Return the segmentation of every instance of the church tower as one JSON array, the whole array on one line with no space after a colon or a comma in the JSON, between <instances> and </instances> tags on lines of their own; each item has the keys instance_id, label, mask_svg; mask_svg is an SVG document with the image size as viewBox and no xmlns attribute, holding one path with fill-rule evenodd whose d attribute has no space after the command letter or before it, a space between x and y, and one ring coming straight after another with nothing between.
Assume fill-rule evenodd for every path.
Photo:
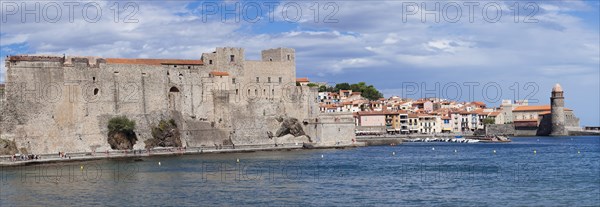
<instances>
[{"instance_id":1,"label":"church tower","mask_svg":"<svg viewBox=\"0 0 600 207\"><path fill-rule=\"evenodd\" d=\"M551 124L552 122L551 136L564 136L568 135L565 126L564 100L564 93L562 87L558 83L552 88L551 103Z\"/></svg>"}]
</instances>

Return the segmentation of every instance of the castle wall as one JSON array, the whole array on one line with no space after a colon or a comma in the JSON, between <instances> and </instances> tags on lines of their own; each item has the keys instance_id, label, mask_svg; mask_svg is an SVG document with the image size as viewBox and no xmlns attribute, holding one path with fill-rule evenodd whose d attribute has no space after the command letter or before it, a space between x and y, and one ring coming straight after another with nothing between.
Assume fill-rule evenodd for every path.
<instances>
[{"instance_id":1,"label":"castle wall","mask_svg":"<svg viewBox=\"0 0 600 207\"><path fill-rule=\"evenodd\" d=\"M233 143L237 145L258 144L271 144L275 141L267 135L280 129L279 117L293 117L302 122L320 116L317 101L317 89L295 86L295 59L287 60L287 54L294 51L287 49L273 49L262 53L279 59L272 61L245 61L242 48L217 48L216 52L202 54L203 65L168 64L162 65L105 63L102 59L68 58L29 58L7 61L6 103L3 108L0 138L16 141L19 148L25 148L34 153L55 153L59 151L102 151L110 149L107 140L107 121L115 116L124 115L136 121L137 142L133 148L143 150L145 140L152 138L151 129L161 120L174 119L181 130L181 138L184 146L195 147ZM351 128L352 136L341 133L338 139L350 140L354 137L353 122L346 126L340 121L330 126L341 125L335 129ZM321 132L307 132L308 136L331 137L335 133L325 126ZM223 71L230 75L210 77L210 71Z\"/></svg>"}]
</instances>

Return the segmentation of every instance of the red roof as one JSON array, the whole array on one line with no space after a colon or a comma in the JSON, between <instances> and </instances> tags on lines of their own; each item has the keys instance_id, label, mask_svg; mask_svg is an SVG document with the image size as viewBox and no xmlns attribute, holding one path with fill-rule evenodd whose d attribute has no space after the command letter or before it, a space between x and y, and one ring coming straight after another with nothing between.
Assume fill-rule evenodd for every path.
<instances>
[{"instance_id":1,"label":"red roof","mask_svg":"<svg viewBox=\"0 0 600 207\"><path fill-rule=\"evenodd\" d=\"M538 115L546 115L551 114L551 111L542 111L544 112L539 112Z\"/></svg>"},{"instance_id":2,"label":"red roof","mask_svg":"<svg viewBox=\"0 0 600 207\"><path fill-rule=\"evenodd\" d=\"M501 113L499 112L491 112L491 114L490 112L488 116L494 117L499 115Z\"/></svg>"},{"instance_id":3,"label":"red roof","mask_svg":"<svg viewBox=\"0 0 600 207\"><path fill-rule=\"evenodd\" d=\"M213 71L209 73L213 76L229 76L228 72L220 71Z\"/></svg>"},{"instance_id":4,"label":"red roof","mask_svg":"<svg viewBox=\"0 0 600 207\"><path fill-rule=\"evenodd\" d=\"M549 105L543 105L539 106L520 106L516 107L513 111L547 111L551 110L551 106Z\"/></svg>"},{"instance_id":5,"label":"red roof","mask_svg":"<svg viewBox=\"0 0 600 207\"><path fill-rule=\"evenodd\" d=\"M472 104L480 106L486 106L486 104L482 102L478 101L474 101L476 102L472 102Z\"/></svg>"},{"instance_id":6,"label":"red roof","mask_svg":"<svg viewBox=\"0 0 600 207\"><path fill-rule=\"evenodd\" d=\"M302 78L296 78L296 82L302 82L300 83L305 82L310 82L308 78L304 77Z\"/></svg>"},{"instance_id":7,"label":"red roof","mask_svg":"<svg viewBox=\"0 0 600 207\"><path fill-rule=\"evenodd\" d=\"M551 106L549 105L539 105L537 106L520 106L516 107L513 111L518 111L516 112L525 111L549 111L551 110ZM571 109L565 108L563 109L566 111L572 111Z\"/></svg>"},{"instance_id":8,"label":"red roof","mask_svg":"<svg viewBox=\"0 0 600 207\"><path fill-rule=\"evenodd\" d=\"M110 64L128 64L149 65L203 65L203 61L201 60L195 60L173 59L139 59L117 58L105 58L106 62Z\"/></svg>"}]
</instances>

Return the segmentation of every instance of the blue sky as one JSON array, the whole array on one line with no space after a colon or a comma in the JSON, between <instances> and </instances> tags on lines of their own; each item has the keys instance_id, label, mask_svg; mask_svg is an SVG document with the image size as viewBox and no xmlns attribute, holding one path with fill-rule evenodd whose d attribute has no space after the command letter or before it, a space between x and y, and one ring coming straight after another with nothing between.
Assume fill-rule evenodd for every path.
<instances>
[{"instance_id":1,"label":"blue sky","mask_svg":"<svg viewBox=\"0 0 600 207\"><path fill-rule=\"evenodd\" d=\"M599 1L538 1L528 5L529 1L427 1L425 5L418 1L296 1L209 1L119 1L119 19L115 21L115 1L82 1L75 8L72 23L67 16L69 8L61 2L43 1L28 1L26 6L32 9L35 3L40 3L40 23L35 23L33 14L25 15L26 19L22 19L22 3L2 0L2 25L0 29L0 60L4 61L4 56L25 53L113 57L198 59L202 52L210 52L216 47L232 46L246 48L247 59L258 59L260 50L278 47L296 48L298 76L308 77L313 81L336 83L364 81L374 85L387 96L396 95L414 98L435 95L462 100L480 100L497 107L502 99L522 99L526 97L535 100L540 104L548 104L550 91L554 83L560 83L566 91L566 105L580 117L582 125L600 125L600 62ZM440 16L438 23L432 14L422 16L423 9L434 10L437 2L440 8L433 12ZM58 21L52 22L55 14L57 4L62 16ZM99 19L95 19L94 7L103 9ZM2 63L0 81L4 81L4 67ZM470 15L468 4L477 4ZM496 7L502 12L502 16L495 18ZM410 91L417 85L417 92ZM87 13L83 8L88 3Z\"/></svg>"}]
</instances>

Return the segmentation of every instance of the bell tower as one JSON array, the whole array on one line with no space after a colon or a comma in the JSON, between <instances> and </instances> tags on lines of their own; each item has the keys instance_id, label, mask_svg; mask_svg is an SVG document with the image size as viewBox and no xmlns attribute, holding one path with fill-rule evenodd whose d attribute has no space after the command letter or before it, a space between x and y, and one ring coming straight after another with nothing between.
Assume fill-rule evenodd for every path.
<instances>
[{"instance_id":1,"label":"bell tower","mask_svg":"<svg viewBox=\"0 0 600 207\"><path fill-rule=\"evenodd\" d=\"M557 83L552 89L551 102L551 124L552 122L551 136L564 136L568 135L565 126L564 100L564 92L561 86Z\"/></svg>"}]
</instances>

